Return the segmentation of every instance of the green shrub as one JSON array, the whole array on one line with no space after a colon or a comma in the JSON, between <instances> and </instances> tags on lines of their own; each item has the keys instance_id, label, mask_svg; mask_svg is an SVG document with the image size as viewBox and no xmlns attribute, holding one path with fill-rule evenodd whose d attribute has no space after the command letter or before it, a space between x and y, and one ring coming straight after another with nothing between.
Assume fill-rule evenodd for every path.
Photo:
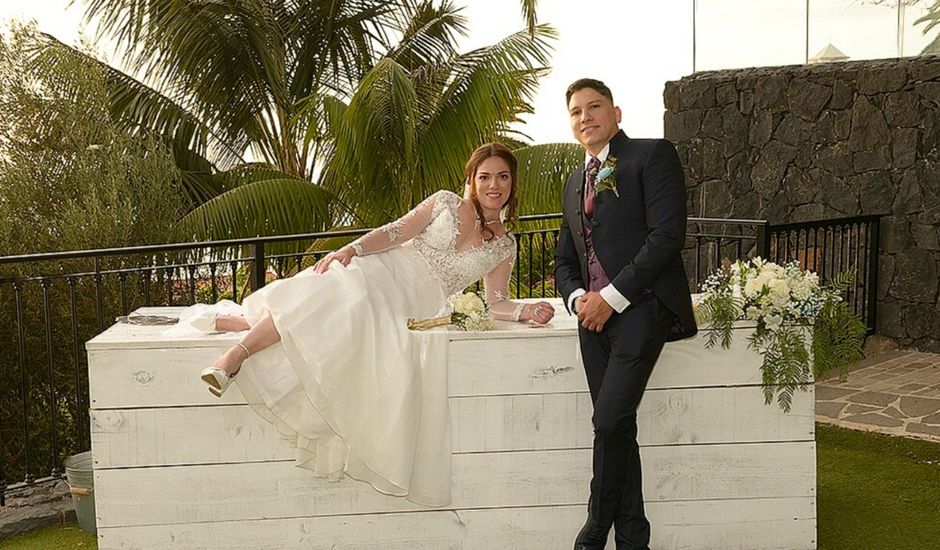
<instances>
[{"instance_id":1,"label":"green shrub","mask_svg":"<svg viewBox=\"0 0 940 550\"><path fill-rule=\"evenodd\" d=\"M0 42L0 255L8 255L164 243L186 206L178 188L179 174L160 137L127 135L110 117L105 70L65 48L36 49L40 39L35 28L16 26ZM0 311L6 321L0 325L0 423L2 445L3 478L12 483L26 476L25 454L30 449L30 474L45 476L67 455L88 448L87 377L83 343L113 321L114 317L142 302L143 287L140 275L106 276L99 281L88 275L69 282L63 278L22 282L18 293L13 278L93 272L96 265L90 260L0 264ZM153 258L104 258L99 267L103 270L131 267ZM154 278L152 294L155 300L165 292L161 279ZM25 414L29 428L28 439L22 421ZM47 306L49 325L44 321ZM21 306L17 317L17 298ZM72 313L77 322L73 330Z\"/></svg>"}]
</instances>

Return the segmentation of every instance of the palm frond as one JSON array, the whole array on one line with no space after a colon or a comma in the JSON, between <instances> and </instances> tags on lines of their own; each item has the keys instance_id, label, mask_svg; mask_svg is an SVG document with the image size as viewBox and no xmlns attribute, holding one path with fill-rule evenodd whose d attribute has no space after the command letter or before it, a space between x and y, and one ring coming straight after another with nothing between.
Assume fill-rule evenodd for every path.
<instances>
[{"instance_id":1,"label":"palm frond","mask_svg":"<svg viewBox=\"0 0 940 550\"><path fill-rule=\"evenodd\" d=\"M412 192L418 193L422 190L403 187L399 184L412 179L416 155L416 141L417 95L406 71L394 60L387 58L380 61L364 78L349 105L343 112L341 122L330 129L334 132L334 154L324 180L327 187L345 202L353 206L361 223L375 225L410 208L413 200Z\"/></svg>"},{"instance_id":2,"label":"palm frond","mask_svg":"<svg viewBox=\"0 0 940 550\"><path fill-rule=\"evenodd\" d=\"M457 8L450 0L446 0L436 7L432 1L426 0L406 9L407 17L402 25L402 39L385 56L394 59L407 70L413 71L427 65L445 62L456 55L455 43L458 35L466 35L468 29L466 17L460 14L461 8Z\"/></svg>"},{"instance_id":3,"label":"palm frond","mask_svg":"<svg viewBox=\"0 0 940 550\"><path fill-rule=\"evenodd\" d=\"M914 25L918 25L923 23L927 23L922 31L924 35L938 25L940 25L940 2L934 1L931 5L927 7L927 13L914 21Z\"/></svg>"},{"instance_id":4,"label":"palm frond","mask_svg":"<svg viewBox=\"0 0 940 550\"><path fill-rule=\"evenodd\" d=\"M284 29L285 42L290 45L288 59L291 97L302 98L314 93L328 90L342 94L347 92L373 65L377 47L387 47L389 43L387 29L392 28L401 11L399 3L376 0L342 0L327 2L306 0L302 2L294 2L295 6L286 12L279 22Z\"/></svg>"},{"instance_id":5,"label":"palm frond","mask_svg":"<svg viewBox=\"0 0 940 550\"><path fill-rule=\"evenodd\" d=\"M460 182L462 178L460 169L470 151L485 141L497 141L522 114L531 111L530 102L536 90L538 80L548 62L551 41L557 34L549 27L541 25L536 28L534 37L522 32L514 34L492 46L479 49L457 57L451 65L452 77L436 100L432 111L425 114L428 121L422 132L419 156L424 161L418 170L418 180L426 182Z\"/></svg>"},{"instance_id":6,"label":"palm frond","mask_svg":"<svg viewBox=\"0 0 940 550\"><path fill-rule=\"evenodd\" d=\"M521 8L522 14L526 21L529 34L530 33L534 33L537 21L537 16L536 11L538 0L521 0Z\"/></svg>"},{"instance_id":7,"label":"palm frond","mask_svg":"<svg viewBox=\"0 0 940 550\"><path fill-rule=\"evenodd\" d=\"M41 40L31 53L31 68L47 73L54 72L59 64L70 59L79 61L104 72L110 104L111 118L119 128L132 135L146 135L159 137L173 154L175 162L181 173L183 190L192 204L199 204L217 195L221 190L212 186L211 175L217 168L216 163L209 159L208 155L214 152L215 160L226 164L240 160L240 155L217 136L192 113L163 95L118 70L103 63L90 54L63 43L49 34L40 34Z\"/></svg>"},{"instance_id":8,"label":"palm frond","mask_svg":"<svg viewBox=\"0 0 940 550\"><path fill-rule=\"evenodd\" d=\"M519 162L519 214L533 214L556 213L561 211L561 200L563 187L569 175L583 160L583 150L578 144L558 143L531 145L513 151Z\"/></svg>"},{"instance_id":9,"label":"palm frond","mask_svg":"<svg viewBox=\"0 0 940 550\"><path fill-rule=\"evenodd\" d=\"M176 230L180 238L188 240L214 240L260 236L293 234L323 231L333 224L328 212L332 195L320 187L305 181L283 175L279 178L267 178L240 185L191 211L178 222ZM275 251L296 252L305 249L308 243L297 242L274 246Z\"/></svg>"},{"instance_id":10,"label":"palm frond","mask_svg":"<svg viewBox=\"0 0 940 550\"><path fill-rule=\"evenodd\" d=\"M306 154L296 147L306 130L290 125L297 100L329 86L347 91L374 56L375 45L383 39L383 18L395 5L376 0L337 0L330 2L305 0L283 3L255 0L239 2L169 2L162 0L92 0L87 3L86 18L98 20L100 32L114 37L127 53L123 61L131 72L147 74L147 82L191 111L229 143L244 144L286 173L307 176L302 161Z\"/></svg>"}]
</instances>

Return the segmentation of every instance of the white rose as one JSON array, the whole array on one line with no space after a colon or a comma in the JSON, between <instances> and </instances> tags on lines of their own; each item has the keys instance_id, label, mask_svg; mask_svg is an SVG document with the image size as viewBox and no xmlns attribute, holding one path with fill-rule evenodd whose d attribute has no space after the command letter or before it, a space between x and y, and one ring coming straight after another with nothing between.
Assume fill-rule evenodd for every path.
<instances>
[{"instance_id":1,"label":"white rose","mask_svg":"<svg viewBox=\"0 0 940 550\"><path fill-rule=\"evenodd\" d=\"M760 272L755 276L749 278L745 284L744 292L746 296L753 297L759 295L769 279L769 275L764 272Z\"/></svg>"},{"instance_id":2,"label":"white rose","mask_svg":"<svg viewBox=\"0 0 940 550\"><path fill-rule=\"evenodd\" d=\"M803 301L807 299L811 292L809 286L805 281L801 280L794 285L791 289L794 298L799 301Z\"/></svg>"},{"instance_id":3,"label":"white rose","mask_svg":"<svg viewBox=\"0 0 940 550\"><path fill-rule=\"evenodd\" d=\"M776 331L781 327L783 319L780 315L773 314L766 317L766 324L768 329L772 331Z\"/></svg>"},{"instance_id":4,"label":"white rose","mask_svg":"<svg viewBox=\"0 0 940 550\"><path fill-rule=\"evenodd\" d=\"M767 271L761 271L754 280L757 288L758 293L762 292L764 287L768 286L769 282L773 279L773 274Z\"/></svg>"},{"instance_id":5,"label":"white rose","mask_svg":"<svg viewBox=\"0 0 940 550\"><path fill-rule=\"evenodd\" d=\"M482 313L485 309L482 301L479 296L474 293L465 293L458 296L452 302L454 309L454 311L468 315L472 313Z\"/></svg>"},{"instance_id":6,"label":"white rose","mask_svg":"<svg viewBox=\"0 0 940 550\"><path fill-rule=\"evenodd\" d=\"M744 294L749 297L753 297L757 295L760 290L760 286L758 286L758 280L755 278L747 280L744 287Z\"/></svg>"},{"instance_id":7,"label":"white rose","mask_svg":"<svg viewBox=\"0 0 940 550\"><path fill-rule=\"evenodd\" d=\"M778 278L774 278L776 279L772 279L768 282L768 286L771 292L776 295L789 296L790 288L786 280Z\"/></svg>"},{"instance_id":8,"label":"white rose","mask_svg":"<svg viewBox=\"0 0 940 550\"><path fill-rule=\"evenodd\" d=\"M817 274L813 272L809 272L804 280L812 291L814 292L819 289L819 278Z\"/></svg>"},{"instance_id":9,"label":"white rose","mask_svg":"<svg viewBox=\"0 0 940 550\"><path fill-rule=\"evenodd\" d=\"M451 302L454 311L465 314L469 314L475 311L482 311L482 303L479 298L479 297L471 293L465 293L454 297Z\"/></svg>"},{"instance_id":10,"label":"white rose","mask_svg":"<svg viewBox=\"0 0 940 550\"><path fill-rule=\"evenodd\" d=\"M451 298L451 305L455 311L462 311L465 299L464 295L456 295Z\"/></svg>"}]
</instances>

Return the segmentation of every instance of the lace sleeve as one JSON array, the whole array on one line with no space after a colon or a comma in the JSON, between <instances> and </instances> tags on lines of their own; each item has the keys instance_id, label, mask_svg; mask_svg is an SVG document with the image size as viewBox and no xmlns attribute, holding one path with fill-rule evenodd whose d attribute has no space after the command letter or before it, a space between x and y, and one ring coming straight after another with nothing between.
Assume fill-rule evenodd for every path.
<instances>
[{"instance_id":1,"label":"lace sleeve","mask_svg":"<svg viewBox=\"0 0 940 550\"><path fill-rule=\"evenodd\" d=\"M356 251L357 256L362 256L384 251L403 244L421 233L431 222L436 211L435 204L446 191L438 191L425 199L409 212L400 218L373 230L352 242L350 246Z\"/></svg>"},{"instance_id":2,"label":"lace sleeve","mask_svg":"<svg viewBox=\"0 0 940 550\"><path fill-rule=\"evenodd\" d=\"M516 255L513 248L513 253L497 265L494 269L484 276L485 298L490 311L496 319L504 320L519 321L525 303L509 301L509 284Z\"/></svg>"}]
</instances>

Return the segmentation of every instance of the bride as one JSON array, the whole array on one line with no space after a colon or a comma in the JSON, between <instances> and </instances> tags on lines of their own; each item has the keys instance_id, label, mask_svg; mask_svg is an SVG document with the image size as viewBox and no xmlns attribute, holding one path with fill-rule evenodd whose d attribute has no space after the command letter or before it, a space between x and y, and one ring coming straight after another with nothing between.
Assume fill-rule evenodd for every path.
<instances>
[{"instance_id":1,"label":"bride","mask_svg":"<svg viewBox=\"0 0 940 550\"><path fill-rule=\"evenodd\" d=\"M431 195L403 217L367 234L292 277L274 282L247 297L243 303L243 316L220 315L214 319L216 331L249 331L201 375L213 394L220 397L234 380L256 412L274 424L284 438L297 448L297 465L336 481L345 474L371 484L376 490L428 505L445 505L449 502L450 466L446 387L429 381L440 380L445 364L422 365L426 352L406 326L406 319L439 316L450 297L483 277L486 303L497 319L545 324L555 313L549 302L523 303L508 300L509 282L515 259L515 242L500 215L515 219L517 162L510 150L501 144L485 144L474 151L465 166L469 187L469 199L444 190Z\"/></svg>"}]
</instances>

